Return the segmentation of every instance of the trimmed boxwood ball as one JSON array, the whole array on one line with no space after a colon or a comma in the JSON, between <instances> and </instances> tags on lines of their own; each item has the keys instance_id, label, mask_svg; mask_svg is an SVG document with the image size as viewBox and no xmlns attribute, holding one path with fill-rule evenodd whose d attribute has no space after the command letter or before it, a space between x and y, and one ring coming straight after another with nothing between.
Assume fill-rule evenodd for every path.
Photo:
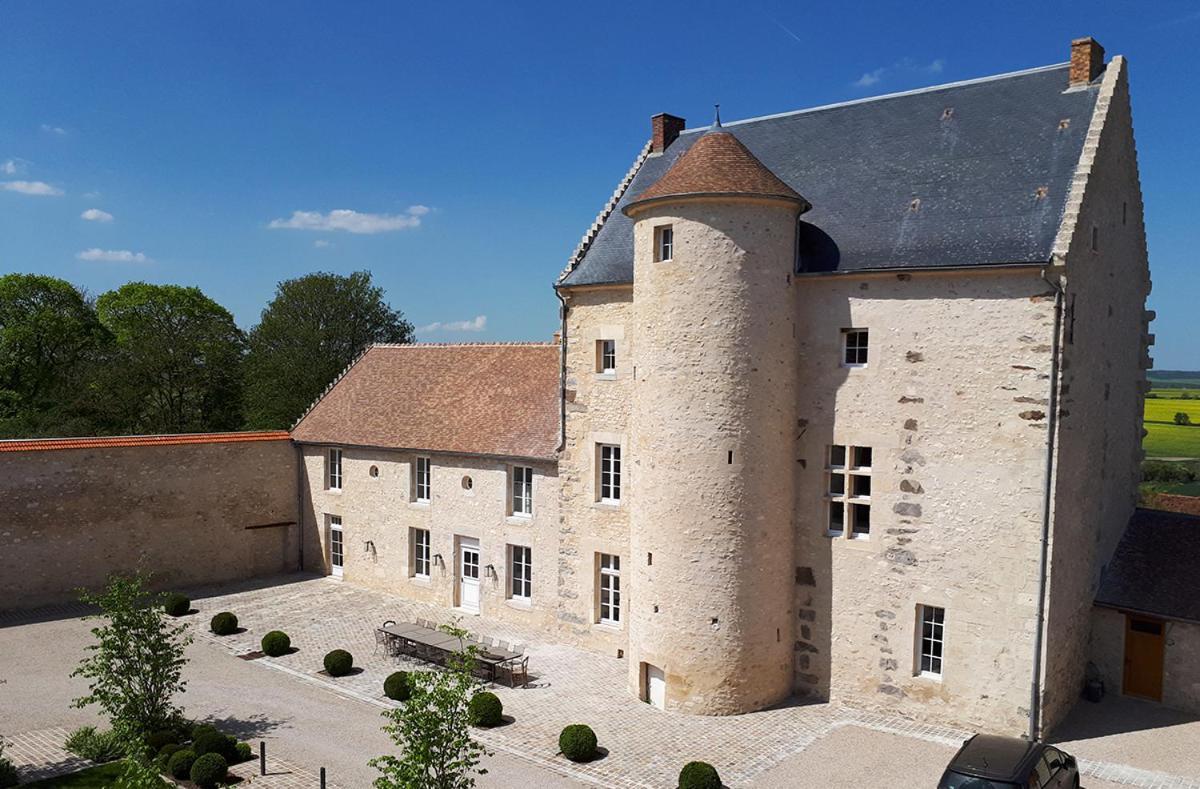
<instances>
[{"instance_id":1,"label":"trimmed boxwood ball","mask_svg":"<svg viewBox=\"0 0 1200 789\"><path fill-rule=\"evenodd\" d=\"M348 651L340 649L335 649L324 656L324 667L327 673L332 676L337 677L343 676L349 673L353 667L353 657Z\"/></svg>"},{"instance_id":2,"label":"trimmed boxwood ball","mask_svg":"<svg viewBox=\"0 0 1200 789\"><path fill-rule=\"evenodd\" d=\"M502 724L502 703L497 695L488 691L479 691L471 697L468 707L468 718L471 725L486 728L494 727Z\"/></svg>"},{"instance_id":3,"label":"trimmed boxwood ball","mask_svg":"<svg viewBox=\"0 0 1200 789\"><path fill-rule=\"evenodd\" d=\"M238 628L238 619L232 612L221 612L214 616L210 623L210 629L214 634L222 636L233 634Z\"/></svg>"},{"instance_id":4,"label":"trimmed boxwood ball","mask_svg":"<svg viewBox=\"0 0 1200 789\"><path fill-rule=\"evenodd\" d=\"M718 772L713 766L705 762L693 761L686 764L680 772L678 785L680 789L721 789L722 785Z\"/></svg>"},{"instance_id":5,"label":"trimmed boxwood ball","mask_svg":"<svg viewBox=\"0 0 1200 789\"><path fill-rule=\"evenodd\" d=\"M190 738L193 742L198 739L207 732L217 733L219 731L211 724L196 724L190 731Z\"/></svg>"},{"instance_id":6,"label":"trimmed boxwood ball","mask_svg":"<svg viewBox=\"0 0 1200 789\"><path fill-rule=\"evenodd\" d=\"M197 758L191 768L189 776L192 782L202 789L214 789L226 778L228 770L227 760L218 753L208 753Z\"/></svg>"},{"instance_id":7,"label":"trimmed boxwood ball","mask_svg":"<svg viewBox=\"0 0 1200 789\"><path fill-rule=\"evenodd\" d=\"M177 743L167 743L159 750L158 755L168 759L175 753L185 749L185 746Z\"/></svg>"},{"instance_id":8,"label":"trimmed boxwood ball","mask_svg":"<svg viewBox=\"0 0 1200 789\"><path fill-rule=\"evenodd\" d=\"M191 747L197 756L213 753L219 754L229 762L233 761L236 757L237 740L231 737L214 730L204 732L194 740Z\"/></svg>"},{"instance_id":9,"label":"trimmed boxwood ball","mask_svg":"<svg viewBox=\"0 0 1200 789\"><path fill-rule=\"evenodd\" d=\"M145 738L145 742L148 748L156 752L160 752L164 745L179 742L178 736L174 731L166 730L162 730L149 733Z\"/></svg>"},{"instance_id":10,"label":"trimmed boxwood ball","mask_svg":"<svg viewBox=\"0 0 1200 789\"><path fill-rule=\"evenodd\" d=\"M584 762L591 760L596 754L597 739L595 733L587 724L572 724L564 727L559 738L559 748L562 754L571 761Z\"/></svg>"},{"instance_id":11,"label":"trimmed boxwood ball","mask_svg":"<svg viewBox=\"0 0 1200 789\"><path fill-rule=\"evenodd\" d=\"M190 599L185 595L178 593L171 593L165 597L163 608L165 612L169 615L176 617L184 615L190 611L191 605Z\"/></svg>"},{"instance_id":12,"label":"trimmed boxwood ball","mask_svg":"<svg viewBox=\"0 0 1200 789\"><path fill-rule=\"evenodd\" d=\"M385 680L384 685L384 694L390 699L398 701L405 701L409 699L411 695L411 687L408 672L402 671L391 673Z\"/></svg>"},{"instance_id":13,"label":"trimmed boxwood ball","mask_svg":"<svg viewBox=\"0 0 1200 789\"><path fill-rule=\"evenodd\" d=\"M232 763L236 764L246 762L254 758L252 748L248 743L242 742L237 742L235 750L236 756Z\"/></svg>"},{"instance_id":14,"label":"trimmed boxwood ball","mask_svg":"<svg viewBox=\"0 0 1200 789\"><path fill-rule=\"evenodd\" d=\"M175 779L185 780L189 778L191 769L194 763L197 759L195 752L190 749L183 749L172 754L167 763L167 770Z\"/></svg>"},{"instance_id":15,"label":"trimmed boxwood ball","mask_svg":"<svg viewBox=\"0 0 1200 789\"><path fill-rule=\"evenodd\" d=\"M277 657L285 654L290 650L291 644L290 639L287 634L281 631L276 630L268 632L262 639L261 644L262 651L268 656Z\"/></svg>"}]
</instances>

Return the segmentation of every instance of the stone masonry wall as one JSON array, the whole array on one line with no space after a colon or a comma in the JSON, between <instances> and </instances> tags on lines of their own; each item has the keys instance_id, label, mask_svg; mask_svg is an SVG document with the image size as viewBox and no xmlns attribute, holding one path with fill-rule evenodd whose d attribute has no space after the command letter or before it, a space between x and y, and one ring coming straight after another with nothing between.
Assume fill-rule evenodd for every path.
<instances>
[{"instance_id":1,"label":"stone masonry wall","mask_svg":"<svg viewBox=\"0 0 1200 789\"><path fill-rule=\"evenodd\" d=\"M78 587L99 588L111 572L144 569L157 574L157 585L164 588L250 578L297 570L299 561L297 458L292 443L285 440L26 451L0 453L0 501L5 502L5 521L0 527L0 607L23 608L75 599Z\"/></svg>"},{"instance_id":2,"label":"stone masonry wall","mask_svg":"<svg viewBox=\"0 0 1200 789\"><path fill-rule=\"evenodd\" d=\"M1185 622L1167 621L1164 625L1164 639L1163 704L1200 715L1200 662L1194 658L1200 651L1200 625ZM1091 657L1105 683L1107 693L1113 695L1122 693L1124 649L1126 618L1122 612L1106 608L1094 607L1091 612Z\"/></svg>"}]
</instances>

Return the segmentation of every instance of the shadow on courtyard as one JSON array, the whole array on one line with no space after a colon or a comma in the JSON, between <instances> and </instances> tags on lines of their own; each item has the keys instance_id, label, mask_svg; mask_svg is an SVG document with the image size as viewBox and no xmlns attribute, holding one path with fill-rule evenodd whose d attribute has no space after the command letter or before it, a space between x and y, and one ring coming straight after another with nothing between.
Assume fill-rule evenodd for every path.
<instances>
[{"instance_id":1,"label":"shadow on courtyard","mask_svg":"<svg viewBox=\"0 0 1200 789\"><path fill-rule=\"evenodd\" d=\"M231 735L242 741L247 741L262 738L285 725L285 721L274 719L261 714L256 714L248 717L230 716L219 717L209 716L195 720L199 724L208 724L214 726L220 732Z\"/></svg>"},{"instance_id":2,"label":"shadow on courtyard","mask_svg":"<svg viewBox=\"0 0 1200 789\"><path fill-rule=\"evenodd\" d=\"M1134 732L1165 729L1200 724L1200 716L1151 702L1139 700L1109 693L1099 704L1086 701L1078 702L1064 721L1056 727L1048 739L1058 743L1090 740ZM1196 727L1189 737L1200 733L1200 726Z\"/></svg>"}]
</instances>

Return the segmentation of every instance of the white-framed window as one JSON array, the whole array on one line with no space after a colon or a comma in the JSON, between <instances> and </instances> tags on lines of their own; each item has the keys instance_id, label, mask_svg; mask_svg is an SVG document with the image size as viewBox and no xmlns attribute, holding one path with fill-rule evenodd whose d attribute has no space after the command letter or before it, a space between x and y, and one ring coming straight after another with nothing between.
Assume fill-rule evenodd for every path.
<instances>
[{"instance_id":1,"label":"white-framed window","mask_svg":"<svg viewBox=\"0 0 1200 789\"><path fill-rule=\"evenodd\" d=\"M327 488L331 490L341 490L343 479L342 466L343 454L341 449L337 448L331 448L327 450L326 459L326 478Z\"/></svg>"},{"instance_id":2,"label":"white-framed window","mask_svg":"<svg viewBox=\"0 0 1200 789\"><path fill-rule=\"evenodd\" d=\"M842 366L847 367L862 367L868 364L869 333L867 329L842 329Z\"/></svg>"},{"instance_id":3,"label":"white-framed window","mask_svg":"<svg viewBox=\"0 0 1200 789\"><path fill-rule=\"evenodd\" d=\"M940 678L943 672L944 633L945 615L944 608L919 604L917 615L919 628L917 654L918 652L917 672L920 676Z\"/></svg>"},{"instance_id":4,"label":"white-framed window","mask_svg":"<svg viewBox=\"0 0 1200 789\"><path fill-rule=\"evenodd\" d=\"M431 550L430 530L413 528L410 530L411 560L411 574L415 577L428 578L430 574Z\"/></svg>"},{"instance_id":5,"label":"white-framed window","mask_svg":"<svg viewBox=\"0 0 1200 789\"><path fill-rule=\"evenodd\" d=\"M413 497L416 502L427 503L430 501L431 486L431 461L429 457L417 457L415 461L414 470L414 484Z\"/></svg>"},{"instance_id":6,"label":"white-framed window","mask_svg":"<svg viewBox=\"0 0 1200 789\"><path fill-rule=\"evenodd\" d=\"M664 225L654 228L655 258L655 262L663 262L673 260L673 227L670 225Z\"/></svg>"},{"instance_id":7,"label":"white-framed window","mask_svg":"<svg viewBox=\"0 0 1200 789\"><path fill-rule=\"evenodd\" d=\"M612 374L616 372L616 341L612 339L602 339L597 341L597 362L596 369L597 373L608 374Z\"/></svg>"},{"instance_id":8,"label":"white-framed window","mask_svg":"<svg viewBox=\"0 0 1200 789\"><path fill-rule=\"evenodd\" d=\"M523 601L529 601L531 597L532 585L532 550L529 546L509 545L510 576L511 580L510 593L511 598Z\"/></svg>"},{"instance_id":9,"label":"white-framed window","mask_svg":"<svg viewBox=\"0 0 1200 789\"><path fill-rule=\"evenodd\" d=\"M344 544L342 524L342 517L335 515L328 515L328 540L331 574L335 577L343 576L344 560Z\"/></svg>"},{"instance_id":10,"label":"white-framed window","mask_svg":"<svg viewBox=\"0 0 1200 789\"><path fill-rule=\"evenodd\" d=\"M868 539L870 534L871 491L872 487L871 468L873 453L871 447L832 445L828 448L825 478L827 535L840 538L848 533L851 539Z\"/></svg>"},{"instance_id":11,"label":"white-framed window","mask_svg":"<svg viewBox=\"0 0 1200 789\"><path fill-rule=\"evenodd\" d=\"M598 577L597 581L598 595L598 622L605 624L620 624L621 614L620 557L616 555L598 553L597 558Z\"/></svg>"},{"instance_id":12,"label":"white-framed window","mask_svg":"<svg viewBox=\"0 0 1200 789\"><path fill-rule=\"evenodd\" d=\"M511 466L512 482L512 514L516 516L532 516L533 489L533 468L525 466Z\"/></svg>"},{"instance_id":13,"label":"white-framed window","mask_svg":"<svg viewBox=\"0 0 1200 789\"><path fill-rule=\"evenodd\" d=\"M600 502L615 504L620 503L621 497L622 467L621 447L619 445L599 444L597 448L599 474L598 485L598 498Z\"/></svg>"}]
</instances>

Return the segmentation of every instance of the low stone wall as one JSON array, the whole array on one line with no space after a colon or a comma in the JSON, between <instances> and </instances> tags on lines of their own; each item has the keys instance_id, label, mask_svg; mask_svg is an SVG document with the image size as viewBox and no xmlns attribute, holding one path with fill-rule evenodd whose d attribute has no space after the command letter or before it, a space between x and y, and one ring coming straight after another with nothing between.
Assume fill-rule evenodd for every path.
<instances>
[{"instance_id":1,"label":"low stone wall","mask_svg":"<svg viewBox=\"0 0 1200 789\"><path fill-rule=\"evenodd\" d=\"M286 433L269 433L0 443L0 500L5 504L0 524L0 609L25 608L71 600L79 587L98 588L110 573L141 568L155 573L157 586L170 587L244 579L299 569L300 561L297 454Z\"/></svg>"}]
</instances>

